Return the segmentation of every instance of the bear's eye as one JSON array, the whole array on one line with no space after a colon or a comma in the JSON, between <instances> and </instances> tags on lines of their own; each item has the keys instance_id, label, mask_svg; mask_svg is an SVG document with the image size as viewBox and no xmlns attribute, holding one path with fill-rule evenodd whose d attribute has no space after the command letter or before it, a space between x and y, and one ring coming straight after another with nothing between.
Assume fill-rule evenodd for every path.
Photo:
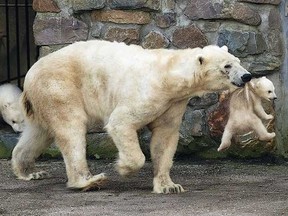
<instances>
[{"instance_id":1,"label":"bear's eye","mask_svg":"<svg viewBox=\"0 0 288 216\"><path fill-rule=\"evenodd\" d=\"M231 66L233 65L227 64L223 67L226 69L231 69L233 67Z\"/></svg>"},{"instance_id":2,"label":"bear's eye","mask_svg":"<svg viewBox=\"0 0 288 216\"><path fill-rule=\"evenodd\" d=\"M12 123L15 124L17 122L13 120Z\"/></svg>"},{"instance_id":3,"label":"bear's eye","mask_svg":"<svg viewBox=\"0 0 288 216\"><path fill-rule=\"evenodd\" d=\"M270 94L273 92L270 90L267 92Z\"/></svg>"}]
</instances>

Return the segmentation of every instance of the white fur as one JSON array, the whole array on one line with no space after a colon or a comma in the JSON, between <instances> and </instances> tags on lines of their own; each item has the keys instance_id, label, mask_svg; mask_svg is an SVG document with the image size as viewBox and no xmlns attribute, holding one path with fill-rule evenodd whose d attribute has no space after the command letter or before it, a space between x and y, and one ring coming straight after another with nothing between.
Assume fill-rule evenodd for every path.
<instances>
[{"instance_id":1,"label":"white fur","mask_svg":"<svg viewBox=\"0 0 288 216\"><path fill-rule=\"evenodd\" d=\"M115 167L122 176L129 176L137 171L145 164L145 157L140 148L136 131L147 124L152 132L151 145L151 155L154 166L153 192L158 193L177 193L185 191L181 185L174 183L170 177L170 171L179 136L179 128L188 101L190 97L220 90L237 88L232 83L239 85L244 84L243 77L251 74L241 66L239 59L228 53L226 47L208 46L202 49L168 50L162 49L146 50L139 46L120 43L94 40L86 42L79 42L71 45L40 59L29 71L25 79L22 101L28 122L23 134L13 152L12 159L13 172L20 178L26 180L42 178L43 172L34 171L34 161L45 148L55 140L64 158L68 180L67 186L71 188L89 189L99 185L105 180L105 176L100 174L93 177L88 168L86 157L86 142L85 137L88 127L102 122L119 150L119 158Z\"/></svg>"},{"instance_id":2,"label":"white fur","mask_svg":"<svg viewBox=\"0 0 288 216\"><path fill-rule=\"evenodd\" d=\"M4 84L0 86L0 109L2 117L6 123L7 123L12 127L15 132L22 132L24 128L24 117L22 113L21 108L19 101L20 95L21 95L21 91L16 85L10 84Z\"/></svg>"},{"instance_id":3,"label":"white fur","mask_svg":"<svg viewBox=\"0 0 288 216\"><path fill-rule=\"evenodd\" d=\"M251 130L255 131L258 136L260 140L272 140L275 136L275 132L269 133L260 119L269 120L274 118L271 114L266 114L263 108L261 103L261 99L268 100L268 101L276 99L275 89L273 84L270 80L265 77L257 78L253 79L245 85L245 89L237 90L232 94L230 101L229 112L230 110L229 118L222 137L221 143L217 151L223 151L230 147L233 135L247 132Z\"/></svg>"}]
</instances>

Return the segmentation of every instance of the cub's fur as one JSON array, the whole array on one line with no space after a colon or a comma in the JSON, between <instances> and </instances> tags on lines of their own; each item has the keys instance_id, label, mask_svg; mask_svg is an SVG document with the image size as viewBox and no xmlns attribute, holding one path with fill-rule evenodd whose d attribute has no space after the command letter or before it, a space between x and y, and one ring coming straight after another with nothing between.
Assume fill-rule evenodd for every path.
<instances>
[{"instance_id":1,"label":"cub's fur","mask_svg":"<svg viewBox=\"0 0 288 216\"><path fill-rule=\"evenodd\" d=\"M263 108L261 102L261 98L270 101L276 99L275 89L273 84L270 80L265 77L255 78L245 85L244 89L239 89L232 93L230 101L230 105L229 112L230 110L229 118L222 137L221 143L217 151L222 151L230 147L233 135L250 131L250 130L254 130L259 137L260 140L270 140L275 137L275 133L269 133L266 128L262 123L261 119L268 120L273 119L272 115L266 113Z\"/></svg>"},{"instance_id":2,"label":"cub's fur","mask_svg":"<svg viewBox=\"0 0 288 216\"><path fill-rule=\"evenodd\" d=\"M21 90L15 85L11 84L4 84L0 86L0 109L3 120L11 126L15 132L22 132L24 128L24 117L22 113L21 107L19 99L21 94Z\"/></svg>"},{"instance_id":3,"label":"cub's fur","mask_svg":"<svg viewBox=\"0 0 288 216\"><path fill-rule=\"evenodd\" d=\"M68 46L45 57L36 62L26 75L22 103L26 110L27 126L13 152L12 157L12 164L14 172L18 178L26 180L43 178L46 173L34 171L34 161L54 140L61 151L65 162L68 179L67 187L87 190L100 185L106 180L105 174L93 175L89 171L86 159L86 132L89 127L98 123L104 124L107 131L112 138L119 151L119 157L116 168L121 175L128 176L138 171L145 164L145 157L140 148L136 131L147 125L152 132L151 145L151 155L154 166L153 192L158 193L178 193L184 191L181 185L174 183L170 177L170 171L177 146L181 121L190 97L227 89L234 89L251 80L251 74L240 65L239 59L228 53L227 47L208 46L203 48L179 50L168 50L162 49L146 50L139 46L120 43L94 40L86 42L78 42Z\"/></svg>"}]
</instances>

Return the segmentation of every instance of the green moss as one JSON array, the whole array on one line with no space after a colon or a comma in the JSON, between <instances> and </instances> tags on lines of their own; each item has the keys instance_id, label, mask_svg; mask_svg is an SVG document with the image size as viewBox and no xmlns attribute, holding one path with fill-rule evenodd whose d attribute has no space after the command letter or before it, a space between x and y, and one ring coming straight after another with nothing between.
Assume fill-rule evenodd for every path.
<instances>
[{"instance_id":1,"label":"green moss","mask_svg":"<svg viewBox=\"0 0 288 216\"><path fill-rule=\"evenodd\" d=\"M87 137L87 153L88 157L92 157L96 159L113 159L117 157L118 151L111 138L105 133L101 133L99 134L91 134L91 135Z\"/></svg>"},{"instance_id":2,"label":"green moss","mask_svg":"<svg viewBox=\"0 0 288 216\"><path fill-rule=\"evenodd\" d=\"M61 153L58 148L54 147L51 147L47 149L41 156L43 158L48 158L46 159L52 158L57 159L55 158L60 158L62 157Z\"/></svg>"},{"instance_id":3,"label":"green moss","mask_svg":"<svg viewBox=\"0 0 288 216\"><path fill-rule=\"evenodd\" d=\"M9 158L11 157L12 149L8 149L4 144L3 142L0 142L0 158L3 159Z\"/></svg>"}]
</instances>

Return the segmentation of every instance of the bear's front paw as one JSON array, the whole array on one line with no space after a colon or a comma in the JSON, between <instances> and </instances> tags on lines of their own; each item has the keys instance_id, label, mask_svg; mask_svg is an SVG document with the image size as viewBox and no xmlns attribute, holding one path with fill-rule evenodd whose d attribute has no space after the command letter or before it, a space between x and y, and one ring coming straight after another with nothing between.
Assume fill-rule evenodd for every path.
<instances>
[{"instance_id":1,"label":"bear's front paw","mask_svg":"<svg viewBox=\"0 0 288 216\"><path fill-rule=\"evenodd\" d=\"M154 187L153 192L154 193L160 193L158 194L162 193L165 194L176 193L180 193L185 192L185 191L181 185L179 184L171 184L173 185L169 185Z\"/></svg>"}]
</instances>

